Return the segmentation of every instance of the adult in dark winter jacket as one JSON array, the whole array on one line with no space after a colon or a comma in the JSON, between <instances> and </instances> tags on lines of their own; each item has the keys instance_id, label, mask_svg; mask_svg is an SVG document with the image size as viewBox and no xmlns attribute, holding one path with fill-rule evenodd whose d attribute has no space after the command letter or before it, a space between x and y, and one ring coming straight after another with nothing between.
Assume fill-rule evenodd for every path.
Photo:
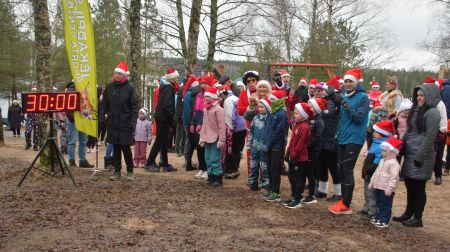
<instances>
[{"instance_id":1,"label":"adult in dark winter jacket","mask_svg":"<svg viewBox=\"0 0 450 252\"><path fill-rule=\"evenodd\" d=\"M10 128L13 132L13 136L16 137L16 134L19 138L20 137L20 133L21 123L24 119L22 112L22 109L17 100L14 100L9 108L8 113L8 120L10 127Z\"/></svg>"},{"instance_id":2,"label":"adult in dark winter jacket","mask_svg":"<svg viewBox=\"0 0 450 252\"><path fill-rule=\"evenodd\" d=\"M440 116L436 107L438 102L439 88L434 85L422 85L414 89L413 94L413 106L407 120L408 127L407 132L403 138L404 144L404 155L405 159L402 166L401 175L405 180L405 184L407 191L407 204L405 212L401 216L392 218L395 221L403 222L403 225L410 227L422 227L422 216L426 202L426 191L425 189L426 181L430 179L432 175L435 159L435 142L439 127Z\"/></svg>"},{"instance_id":3,"label":"adult in dark winter jacket","mask_svg":"<svg viewBox=\"0 0 450 252\"><path fill-rule=\"evenodd\" d=\"M338 144L337 142L336 135L339 119L339 111L340 105L329 99L329 95L324 98L328 100L327 109L323 111L322 116L324 123L324 130L322 135L321 148L319 156L319 165L318 176L319 184L318 191L316 195L318 198L326 197L328 192L328 171L330 172L333 182L333 195L327 200L334 202L338 201L341 197L341 186L338 172L337 149ZM340 95L340 86L339 81L340 77L337 76L331 79L327 82L329 93L336 93Z\"/></svg>"},{"instance_id":4,"label":"adult in dark winter jacket","mask_svg":"<svg viewBox=\"0 0 450 252\"><path fill-rule=\"evenodd\" d=\"M174 93L178 76L178 72L174 68L169 68L165 77L160 78L160 89L158 99L158 103L155 109L155 119L157 126L156 138L148 157L145 169L146 171L155 172L159 172L160 168L155 161L159 152L161 152L162 160L162 169L167 172L176 171L168 162L167 151L168 153L169 137L169 132L175 128L175 124L174 120L175 116L175 93Z\"/></svg>"},{"instance_id":5,"label":"adult in dark winter jacket","mask_svg":"<svg viewBox=\"0 0 450 252\"><path fill-rule=\"evenodd\" d=\"M134 135L136 123L138 116L138 111L135 87L128 81L128 67L126 62L123 61L115 68L112 80L113 82L107 85L104 92L99 117L99 121L101 124L105 122L105 115L107 118L107 142L113 145L113 163L115 170L114 175L109 178L112 180L119 180L121 176L122 153L123 153L127 170L127 180L134 180L133 167L134 167L131 146L134 145Z\"/></svg>"},{"instance_id":6,"label":"adult in dark winter jacket","mask_svg":"<svg viewBox=\"0 0 450 252\"><path fill-rule=\"evenodd\" d=\"M184 87L186 84L187 79L185 79L183 85L181 85L176 94L176 103L175 110L176 124L177 122L176 129L175 142L175 146L177 157L182 156L184 152L185 141L185 137L183 123L183 93Z\"/></svg>"},{"instance_id":7,"label":"adult in dark winter jacket","mask_svg":"<svg viewBox=\"0 0 450 252\"><path fill-rule=\"evenodd\" d=\"M330 98L337 104L341 104L339 113L340 115L337 134L338 146L338 153L339 173L341 181L341 187L342 199L327 209L334 214L352 214L351 204L354 187L354 168L361 149L364 143L368 121L368 114L370 101L363 87L358 84L361 76L361 71L359 68L348 70L344 78L344 88L345 94L343 97L337 94L332 95Z\"/></svg>"}]
</instances>

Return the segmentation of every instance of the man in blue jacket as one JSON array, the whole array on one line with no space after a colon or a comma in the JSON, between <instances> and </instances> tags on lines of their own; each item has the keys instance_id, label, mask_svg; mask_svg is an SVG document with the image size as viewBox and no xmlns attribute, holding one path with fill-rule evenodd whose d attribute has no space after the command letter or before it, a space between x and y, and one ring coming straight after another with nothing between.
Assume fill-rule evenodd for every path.
<instances>
[{"instance_id":1,"label":"man in blue jacket","mask_svg":"<svg viewBox=\"0 0 450 252\"><path fill-rule=\"evenodd\" d=\"M365 133L367 128L369 107L370 101L363 87L358 84L361 76L361 71L359 68L348 70L344 78L344 89L345 93L343 97L337 94L333 94L330 98L337 104L341 104L340 109L340 115L337 134L338 146L338 166L341 183L341 187L342 199L327 209L334 214L352 214L351 204L354 187L354 168L359 154L365 140Z\"/></svg>"}]
</instances>

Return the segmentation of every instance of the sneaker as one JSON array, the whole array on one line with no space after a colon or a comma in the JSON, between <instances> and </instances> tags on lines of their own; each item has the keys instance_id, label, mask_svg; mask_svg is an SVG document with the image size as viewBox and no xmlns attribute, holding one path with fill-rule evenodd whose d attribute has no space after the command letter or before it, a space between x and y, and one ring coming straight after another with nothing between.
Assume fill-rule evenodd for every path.
<instances>
[{"instance_id":1,"label":"sneaker","mask_svg":"<svg viewBox=\"0 0 450 252\"><path fill-rule=\"evenodd\" d=\"M294 197L290 196L292 197L290 197L287 199L283 201L282 200L282 205L287 206L293 199L294 201Z\"/></svg>"},{"instance_id":2,"label":"sneaker","mask_svg":"<svg viewBox=\"0 0 450 252\"><path fill-rule=\"evenodd\" d=\"M374 225L375 227L380 228L388 228L389 226L389 224L381 222L382 221L379 221L375 224Z\"/></svg>"},{"instance_id":3,"label":"sneaker","mask_svg":"<svg viewBox=\"0 0 450 252\"><path fill-rule=\"evenodd\" d=\"M357 211L357 215L358 214L364 217L370 216L368 212L364 210L359 210L361 211Z\"/></svg>"},{"instance_id":4,"label":"sneaker","mask_svg":"<svg viewBox=\"0 0 450 252\"><path fill-rule=\"evenodd\" d=\"M89 163L87 160L80 160L79 163L79 167L82 168L92 168L95 166L90 164Z\"/></svg>"},{"instance_id":5,"label":"sneaker","mask_svg":"<svg viewBox=\"0 0 450 252\"><path fill-rule=\"evenodd\" d=\"M194 177L198 179L202 178L203 172L204 171L200 170L198 172ZM207 173L206 176L207 178Z\"/></svg>"},{"instance_id":6,"label":"sneaker","mask_svg":"<svg viewBox=\"0 0 450 252\"><path fill-rule=\"evenodd\" d=\"M327 196L327 194L322 192L317 191L316 196L318 198L326 198Z\"/></svg>"},{"instance_id":7,"label":"sneaker","mask_svg":"<svg viewBox=\"0 0 450 252\"><path fill-rule=\"evenodd\" d=\"M208 179L208 172L206 171L204 171L200 178L203 179Z\"/></svg>"},{"instance_id":8,"label":"sneaker","mask_svg":"<svg viewBox=\"0 0 450 252\"><path fill-rule=\"evenodd\" d=\"M69 160L69 167L72 168L77 168L77 166L74 160Z\"/></svg>"},{"instance_id":9,"label":"sneaker","mask_svg":"<svg viewBox=\"0 0 450 252\"><path fill-rule=\"evenodd\" d=\"M238 172L236 172L229 174L228 179L234 179L238 177L239 177L240 173L241 172L236 171Z\"/></svg>"},{"instance_id":10,"label":"sneaker","mask_svg":"<svg viewBox=\"0 0 450 252\"><path fill-rule=\"evenodd\" d=\"M162 172L173 172L177 171L177 168L175 168L171 165L169 164L166 165L162 167Z\"/></svg>"},{"instance_id":11,"label":"sneaker","mask_svg":"<svg viewBox=\"0 0 450 252\"><path fill-rule=\"evenodd\" d=\"M286 205L287 208L292 209L300 208L302 206L300 202L300 201L293 199Z\"/></svg>"},{"instance_id":12,"label":"sneaker","mask_svg":"<svg viewBox=\"0 0 450 252\"><path fill-rule=\"evenodd\" d=\"M436 177L434 184L437 185L441 185L442 183L442 178L440 177Z\"/></svg>"},{"instance_id":13,"label":"sneaker","mask_svg":"<svg viewBox=\"0 0 450 252\"><path fill-rule=\"evenodd\" d=\"M374 216L372 216L370 220L370 223L375 225L376 223L381 222Z\"/></svg>"},{"instance_id":14,"label":"sneaker","mask_svg":"<svg viewBox=\"0 0 450 252\"><path fill-rule=\"evenodd\" d=\"M336 203L328 208L328 210L334 214L338 215L345 214L352 214L352 208L350 207L345 206L342 199Z\"/></svg>"},{"instance_id":15,"label":"sneaker","mask_svg":"<svg viewBox=\"0 0 450 252\"><path fill-rule=\"evenodd\" d=\"M115 181L119 180L121 177L121 173L116 171L113 175L109 177L110 180Z\"/></svg>"},{"instance_id":16,"label":"sneaker","mask_svg":"<svg viewBox=\"0 0 450 252\"><path fill-rule=\"evenodd\" d=\"M134 181L135 179L133 172L127 172L126 180L127 179L129 181Z\"/></svg>"},{"instance_id":17,"label":"sneaker","mask_svg":"<svg viewBox=\"0 0 450 252\"><path fill-rule=\"evenodd\" d=\"M309 205L309 204L313 204L317 203L317 200L315 196L308 196L304 198L303 198L301 202L301 203Z\"/></svg>"},{"instance_id":18,"label":"sneaker","mask_svg":"<svg viewBox=\"0 0 450 252\"><path fill-rule=\"evenodd\" d=\"M31 148L31 145L26 145L25 148L25 150L27 150Z\"/></svg>"},{"instance_id":19,"label":"sneaker","mask_svg":"<svg viewBox=\"0 0 450 252\"><path fill-rule=\"evenodd\" d=\"M153 164L148 165L144 167L144 170L148 172L160 172L160 167L155 164L157 163L153 163Z\"/></svg>"},{"instance_id":20,"label":"sneaker","mask_svg":"<svg viewBox=\"0 0 450 252\"><path fill-rule=\"evenodd\" d=\"M327 199L328 202L339 202L337 201L341 200L342 197L339 195L335 195L335 193L332 197L328 198Z\"/></svg>"},{"instance_id":21,"label":"sneaker","mask_svg":"<svg viewBox=\"0 0 450 252\"><path fill-rule=\"evenodd\" d=\"M280 202L281 200L280 194L276 193L270 193L272 194L268 197L264 199L265 201L270 202Z\"/></svg>"},{"instance_id":22,"label":"sneaker","mask_svg":"<svg viewBox=\"0 0 450 252\"><path fill-rule=\"evenodd\" d=\"M259 189L258 184L251 184L253 185L249 185L248 188L250 191L258 191Z\"/></svg>"},{"instance_id":23,"label":"sneaker","mask_svg":"<svg viewBox=\"0 0 450 252\"><path fill-rule=\"evenodd\" d=\"M265 199L270 197L272 193L269 191L267 191L260 195L261 198L265 200Z\"/></svg>"}]
</instances>

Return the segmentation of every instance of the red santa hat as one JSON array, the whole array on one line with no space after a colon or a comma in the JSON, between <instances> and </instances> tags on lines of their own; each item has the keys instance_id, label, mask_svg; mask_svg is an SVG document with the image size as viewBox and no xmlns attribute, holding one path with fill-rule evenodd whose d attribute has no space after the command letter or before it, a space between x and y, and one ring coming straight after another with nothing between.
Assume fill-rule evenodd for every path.
<instances>
[{"instance_id":1,"label":"red santa hat","mask_svg":"<svg viewBox=\"0 0 450 252\"><path fill-rule=\"evenodd\" d=\"M426 75L426 77L423 84L434 84L438 86L439 88L439 82L438 82L432 78L432 77L428 75L427 77Z\"/></svg>"},{"instance_id":2,"label":"red santa hat","mask_svg":"<svg viewBox=\"0 0 450 252\"><path fill-rule=\"evenodd\" d=\"M269 111L267 112L272 112L272 105L269 99L267 98L263 98L258 101L264 105L264 107Z\"/></svg>"},{"instance_id":3,"label":"red santa hat","mask_svg":"<svg viewBox=\"0 0 450 252\"><path fill-rule=\"evenodd\" d=\"M306 119L312 117L312 112L310 108L307 103L298 103L295 105L295 109Z\"/></svg>"},{"instance_id":4,"label":"red santa hat","mask_svg":"<svg viewBox=\"0 0 450 252\"><path fill-rule=\"evenodd\" d=\"M383 146L392 151L397 155L398 155L401 147L403 143L402 141L392 136L389 139L381 143L382 148Z\"/></svg>"},{"instance_id":5,"label":"red santa hat","mask_svg":"<svg viewBox=\"0 0 450 252\"><path fill-rule=\"evenodd\" d=\"M353 68L355 69L349 69L346 73L343 79L346 80L350 80L355 83L358 84L361 80L362 74L362 70L358 68Z\"/></svg>"},{"instance_id":6,"label":"red santa hat","mask_svg":"<svg viewBox=\"0 0 450 252\"><path fill-rule=\"evenodd\" d=\"M117 71L117 73L121 73L123 75L128 76L127 72L128 73L129 73L128 70L128 66L126 61L121 61L116 67L114 70L115 74Z\"/></svg>"},{"instance_id":7,"label":"red santa hat","mask_svg":"<svg viewBox=\"0 0 450 252\"><path fill-rule=\"evenodd\" d=\"M179 76L179 74L175 68L168 68L166 74L166 79L170 81L171 80L177 79Z\"/></svg>"},{"instance_id":8,"label":"red santa hat","mask_svg":"<svg viewBox=\"0 0 450 252\"><path fill-rule=\"evenodd\" d=\"M390 120L384 120L386 121L381 121L377 123L373 126L373 130L385 136L390 136L395 135L395 130L393 122Z\"/></svg>"},{"instance_id":9,"label":"red santa hat","mask_svg":"<svg viewBox=\"0 0 450 252\"><path fill-rule=\"evenodd\" d=\"M339 76L334 76L334 77L330 79L327 83L327 86L332 86L334 87L334 91L337 92L339 91L341 87L341 83L338 81L342 78Z\"/></svg>"},{"instance_id":10,"label":"red santa hat","mask_svg":"<svg viewBox=\"0 0 450 252\"><path fill-rule=\"evenodd\" d=\"M308 101L311 105L317 114L321 113L323 111L327 108L328 103L325 99L321 98L313 98Z\"/></svg>"},{"instance_id":11,"label":"red santa hat","mask_svg":"<svg viewBox=\"0 0 450 252\"><path fill-rule=\"evenodd\" d=\"M205 91L204 95L205 97L209 97L214 99L218 99L217 90L217 89L211 86L208 86L206 90Z\"/></svg>"},{"instance_id":12,"label":"red santa hat","mask_svg":"<svg viewBox=\"0 0 450 252\"><path fill-rule=\"evenodd\" d=\"M314 86L318 84L318 80L316 79L311 79L309 83L309 87L312 88L316 87Z\"/></svg>"},{"instance_id":13,"label":"red santa hat","mask_svg":"<svg viewBox=\"0 0 450 252\"><path fill-rule=\"evenodd\" d=\"M370 84L371 84L371 88L380 88L380 84L376 81L371 81Z\"/></svg>"},{"instance_id":14,"label":"red santa hat","mask_svg":"<svg viewBox=\"0 0 450 252\"><path fill-rule=\"evenodd\" d=\"M280 72L280 76L282 77L286 76L290 76L289 73L283 70Z\"/></svg>"},{"instance_id":15,"label":"red santa hat","mask_svg":"<svg viewBox=\"0 0 450 252\"><path fill-rule=\"evenodd\" d=\"M221 94L225 92L230 92L231 90L229 86L227 85L220 85L220 86L216 88L218 92L218 94Z\"/></svg>"},{"instance_id":16,"label":"red santa hat","mask_svg":"<svg viewBox=\"0 0 450 252\"><path fill-rule=\"evenodd\" d=\"M265 80L262 80L258 81L258 82L256 87L258 88L262 86L266 86L268 90L271 90L272 88L271 83L269 81Z\"/></svg>"},{"instance_id":17,"label":"red santa hat","mask_svg":"<svg viewBox=\"0 0 450 252\"><path fill-rule=\"evenodd\" d=\"M139 110L140 114L142 112L146 117L148 114L148 109L144 107Z\"/></svg>"},{"instance_id":18,"label":"red santa hat","mask_svg":"<svg viewBox=\"0 0 450 252\"><path fill-rule=\"evenodd\" d=\"M305 86L308 85L308 81L305 77L301 77L300 80L300 84L302 84L302 82Z\"/></svg>"}]
</instances>

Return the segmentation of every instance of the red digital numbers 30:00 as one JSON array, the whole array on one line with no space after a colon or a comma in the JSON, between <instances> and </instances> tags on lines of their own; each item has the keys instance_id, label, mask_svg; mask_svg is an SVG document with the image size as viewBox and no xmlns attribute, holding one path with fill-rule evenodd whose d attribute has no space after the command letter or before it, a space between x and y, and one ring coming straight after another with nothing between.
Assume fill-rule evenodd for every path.
<instances>
[{"instance_id":1,"label":"red digital numbers 30:00","mask_svg":"<svg viewBox=\"0 0 450 252\"><path fill-rule=\"evenodd\" d=\"M56 111L78 111L80 107L80 94L77 92L70 93L22 93L22 107L24 113L42 113Z\"/></svg>"}]
</instances>

